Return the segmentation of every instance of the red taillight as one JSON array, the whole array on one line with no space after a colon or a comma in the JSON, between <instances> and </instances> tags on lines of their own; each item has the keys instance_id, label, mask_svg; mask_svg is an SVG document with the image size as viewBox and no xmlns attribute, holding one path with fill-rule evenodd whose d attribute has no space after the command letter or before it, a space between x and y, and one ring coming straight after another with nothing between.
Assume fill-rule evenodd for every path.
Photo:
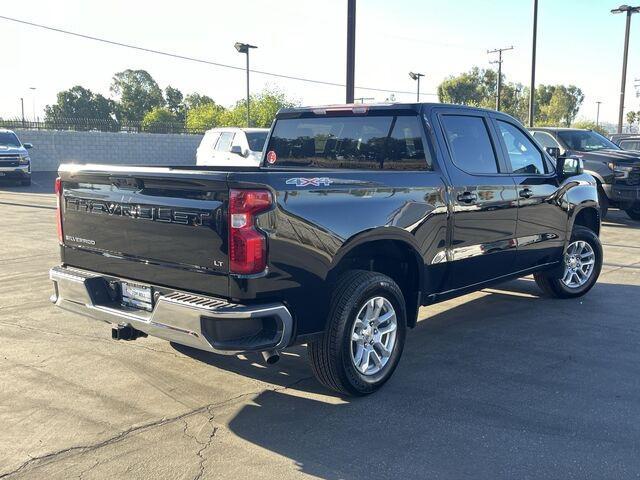
<instances>
[{"instance_id":1,"label":"red taillight","mask_svg":"<svg viewBox=\"0 0 640 480\"><path fill-rule=\"evenodd\" d=\"M57 205L56 211L57 223L57 232L59 243L63 244L62 216L62 196L63 192L61 179L59 176L55 181L55 188L54 190L56 195Z\"/></svg>"},{"instance_id":2,"label":"red taillight","mask_svg":"<svg viewBox=\"0 0 640 480\"><path fill-rule=\"evenodd\" d=\"M266 251L266 236L255 228L255 216L269 209L272 204L272 196L268 190L247 190L231 189L229 199L229 254L230 272L236 274L256 274L264 271L266 267L267 252Z\"/></svg>"}]
</instances>

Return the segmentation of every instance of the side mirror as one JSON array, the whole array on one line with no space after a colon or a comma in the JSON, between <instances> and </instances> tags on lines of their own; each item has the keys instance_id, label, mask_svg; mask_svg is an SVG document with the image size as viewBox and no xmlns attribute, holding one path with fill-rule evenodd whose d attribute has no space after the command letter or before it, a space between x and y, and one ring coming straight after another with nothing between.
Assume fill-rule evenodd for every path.
<instances>
[{"instance_id":1,"label":"side mirror","mask_svg":"<svg viewBox=\"0 0 640 480\"><path fill-rule=\"evenodd\" d=\"M29 149L33 148L33 145L30 143L24 143L23 146L25 149Z\"/></svg>"},{"instance_id":2,"label":"side mirror","mask_svg":"<svg viewBox=\"0 0 640 480\"><path fill-rule=\"evenodd\" d=\"M248 152L242 149L243 148L239 145L233 145L230 150L230 153L239 155L245 157L248 155Z\"/></svg>"},{"instance_id":3,"label":"side mirror","mask_svg":"<svg viewBox=\"0 0 640 480\"><path fill-rule=\"evenodd\" d=\"M567 178L578 175L582 174L584 171L584 167L582 159L574 157L562 157L557 159L556 171L563 178Z\"/></svg>"},{"instance_id":4,"label":"side mirror","mask_svg":"<svg viewBox=\"0 0 640 480\"><path fill-rule=\"evenodd\" d=\"M559 147L545 147L545 151L552 157L556 159L558 159L560 157L561 153L561 151Z\"/></svg>"}]
</instances>

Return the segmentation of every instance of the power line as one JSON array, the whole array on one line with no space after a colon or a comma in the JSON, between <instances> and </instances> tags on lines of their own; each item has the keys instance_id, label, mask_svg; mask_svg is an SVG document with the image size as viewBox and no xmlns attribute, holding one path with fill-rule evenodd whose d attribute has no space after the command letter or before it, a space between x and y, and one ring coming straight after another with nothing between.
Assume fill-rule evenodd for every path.
<instances>
[{"instance_id":1,"label":"power line","mask_svg":"<svg viewBox=\"0 0 640 480\"><path fill-rule=\"evenodd\" d=\"M0 15L0 19L55 32L112 45L155 54L174 58L182 60L195 62L234 70L245 71L245 68L198 58L139 46L84 34L79 33L15 18ZM282 74L252 69L250 72L257 74L273 77L310 83L339 87L345 87L345 84ZM368 87L356 86L357 89L387 93L415 94L415 92ZM438 94L432 93L422 93L421 95L435 96Z\"/></svg>"}]
</instances>

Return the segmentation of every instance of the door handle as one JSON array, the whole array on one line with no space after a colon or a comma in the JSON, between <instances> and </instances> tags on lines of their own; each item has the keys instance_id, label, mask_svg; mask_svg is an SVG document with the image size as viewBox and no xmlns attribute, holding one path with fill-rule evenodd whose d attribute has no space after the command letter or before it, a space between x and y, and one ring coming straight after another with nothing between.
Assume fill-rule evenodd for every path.
<instances>
[{"instance_id":1,"label":"door handle","mask_svg":"<svg viewBox=\"0 0 640 480\"><path fill-rule=\"evenodd\" d=\"M457 198L459 202L466 203L468 204L473 203L477 201L477 196L474 194L470 192L465 192L463 193L458 195Z\"/></svg>"},{"instance_id":2,"label":"door handle","mask_svg":"<svg viewBox=\"0 0 640 480\"><path fill-rule=\"evenodd\" d=\"M519 196L526 199L531 198L534 194L534 193L531 189L527 188L524 189L519 191Z\"/></svg>"}]
</instances>

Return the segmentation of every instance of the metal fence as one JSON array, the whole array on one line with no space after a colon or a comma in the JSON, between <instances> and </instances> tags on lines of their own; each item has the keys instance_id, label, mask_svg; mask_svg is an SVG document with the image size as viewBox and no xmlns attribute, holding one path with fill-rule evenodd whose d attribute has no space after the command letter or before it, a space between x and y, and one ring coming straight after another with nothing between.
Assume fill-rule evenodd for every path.
<instances>
[{"instance_id":1,"label":"metal fence","mask_svg":"<svg viewBox=\"0 0 640 480\"><path fill-rule=\"evenodd\" d=\"M15 129L50 130L85 131L114 132L139 133L178 134L200 134L204 133L204 129L189 129L183 122L173 122L145 124L140 121L120 121L109 119L65 118L50 118L33 120L17 118L18 119L0 119L0 128Z\"/></svg>"}]
</instances>

